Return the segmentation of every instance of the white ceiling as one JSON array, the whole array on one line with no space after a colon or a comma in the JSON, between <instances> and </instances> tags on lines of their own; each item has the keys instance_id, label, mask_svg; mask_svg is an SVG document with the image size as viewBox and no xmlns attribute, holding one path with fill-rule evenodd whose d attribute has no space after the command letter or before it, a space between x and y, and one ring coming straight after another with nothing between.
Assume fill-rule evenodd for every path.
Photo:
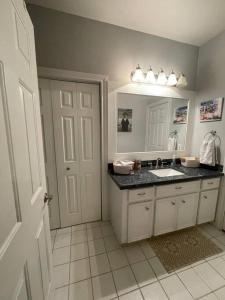
<instances>
[{"instance_id":1,"label":"white ceiling","mask_svg":"<svg viewBox=\"0 0 225 300\"><path fill-rule=\"evenodd\" d=\"M203 44L220 33L225 29L225 0L27 0L27 2L64 12L77 15L96 20L116 25L135 30L198 46Z\"/></svg>"}]
</instances>

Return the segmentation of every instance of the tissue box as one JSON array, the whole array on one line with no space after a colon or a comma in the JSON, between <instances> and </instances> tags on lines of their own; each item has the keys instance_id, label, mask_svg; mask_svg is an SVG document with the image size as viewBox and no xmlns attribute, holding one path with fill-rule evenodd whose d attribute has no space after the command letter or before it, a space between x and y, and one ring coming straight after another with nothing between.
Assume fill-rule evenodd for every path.
<instances>
[{"instance_id":1,"label":"tissue box","mask_svg":"<svg viewBox=\"0 0 225 300\"><path fill-rule=\"evenodd\" d=\"M180 158L181 160L181 164L186 167L190 167L194 168L199 167L200 163L200 162L199 158L195 157L182 157Z\"/></svg>"},{"instance_id":2,"label":"tissue box","mask_svg":"<svg viewBox=\"0 0 225 300\"><path fill-rule=\"evenodd\" d=\"M113 169L115 173L125 175L131 174L130 173L133 169L134 166L134 162L133 161L129 161L123 160L125 161L114 161L113 164Z\"/></svg>"}]
</instances>

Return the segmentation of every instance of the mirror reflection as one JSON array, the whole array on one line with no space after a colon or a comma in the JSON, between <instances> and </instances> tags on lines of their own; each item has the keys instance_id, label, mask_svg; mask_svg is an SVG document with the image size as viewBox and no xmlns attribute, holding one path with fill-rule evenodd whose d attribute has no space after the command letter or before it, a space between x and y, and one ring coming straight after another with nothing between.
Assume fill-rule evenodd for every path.
<instances>
[{"instance_id":1,"label":"mirror reflection","mask_svg":"<svg viewBox=\"0 0 225 300\"><path fill-rule=\"evenodd\" d=\"M117 93L117 152L120 153L134 152L165 151L185 150L185 146L188 114L188 100L184 99L167 98L163 97L137 95L133 94Z\"/></svg>"}]
</instances>

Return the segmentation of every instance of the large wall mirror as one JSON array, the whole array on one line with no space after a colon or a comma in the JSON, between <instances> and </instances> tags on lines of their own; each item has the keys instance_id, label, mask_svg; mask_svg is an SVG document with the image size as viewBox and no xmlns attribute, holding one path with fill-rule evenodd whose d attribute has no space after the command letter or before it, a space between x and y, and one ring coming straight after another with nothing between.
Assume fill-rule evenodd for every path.
<instances>
[{"instance_id":1,"label":"large wall mirror","mask_svg":"<svg viewBox=\"0 0 225 300\"><path fill-rule=\"evenodd\" d=\"M189 106L189 102L187 99L155 96L149 96L127 93L117 93L116 101L117 127L117 153L164 151L185 151L187 129Z\"/></svg>"}]
</instances>

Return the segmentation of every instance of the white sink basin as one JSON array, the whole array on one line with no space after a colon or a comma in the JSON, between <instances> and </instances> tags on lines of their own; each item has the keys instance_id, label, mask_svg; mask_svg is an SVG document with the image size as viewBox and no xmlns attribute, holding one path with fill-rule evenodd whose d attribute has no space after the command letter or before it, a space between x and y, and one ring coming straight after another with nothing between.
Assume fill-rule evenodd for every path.
<instances>
[{"instance_id":1,"label":"white sink basin","mask_svg":"<svg viewBox=\"0 0 225 300\"><path fill-rule=\"evenodd\" d=\"M173 169L158 169L156 170L151 170L147 171L159 177L164 177L175 176L184 175L184 173L177 171Z\"/></svg>"}]
</instances>

